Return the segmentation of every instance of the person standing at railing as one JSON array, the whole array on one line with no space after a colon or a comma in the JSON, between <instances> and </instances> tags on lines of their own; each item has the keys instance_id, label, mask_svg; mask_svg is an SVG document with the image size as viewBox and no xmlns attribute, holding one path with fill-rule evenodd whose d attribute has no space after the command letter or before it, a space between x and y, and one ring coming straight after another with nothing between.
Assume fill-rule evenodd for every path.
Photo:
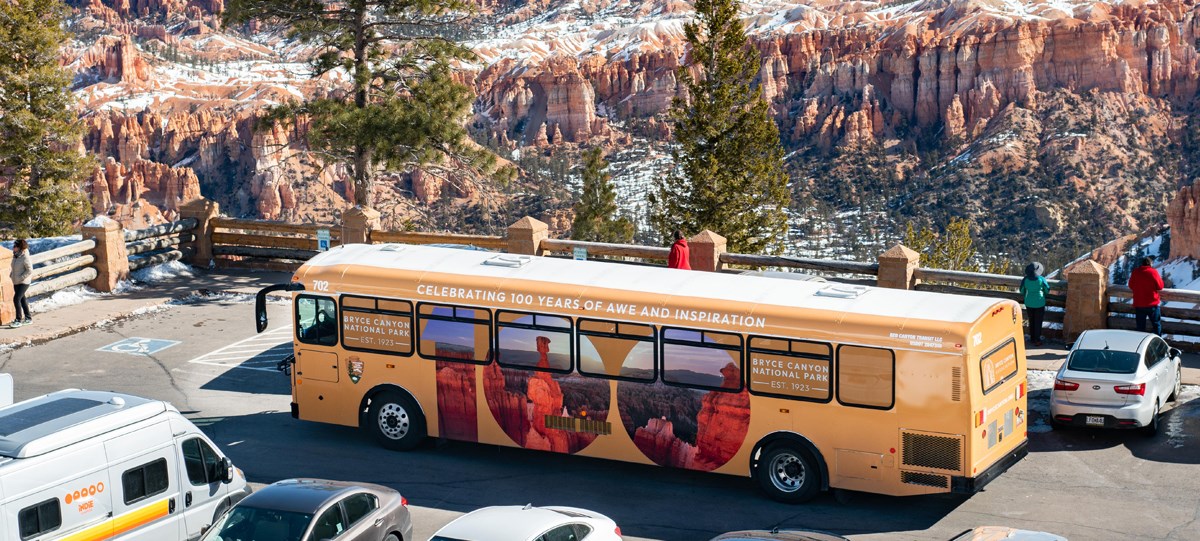
<instances>
[{"instance_id":1,"label":"person standing at railing","mask_svg":"<svg viewBox=\"0 0 1200 541\"><path fill-rule=\"evenodd\" d=\"M1022 296L1029 318L1029 328L1030 344L1039 347L1043 345L1042 338L1042 331L1045 313L1046 297L1049 291L1048 283L1042 275L1044 269L1041 263L1033 262L1025 267L1025 276L1019 287L1019 292Z\"/></svg>"},{"instance_id":2,"label":"person standing at railing","mask_svg":"<svg viewBox=\"0 0 1200 541\"><path fill-rule=\"evenodd\" d=\"M668 268L691 270L690 263L690 250L686 239L681 230L675 230L673 234L674 242L671 247L668 259Z\"/></svg>"},{"instance_id":3,"label":"person standing at railing","mask_svg":"<svg viewBox=\"0 0 1200 541\"><path fill-rule=\"evenodd\" d=\"M32 266L29 256L28 242L24 239L17 239L13 245L13 256L11 274L11 278L14 285L14 295L13 300L16 317L10 328L15 328L32 323L31 314L26 296L27 291L32 281Z\"/></svg>"},{"instance_id":4,"label":"person standing at railing","mask_svg":"<svg viewBox=\"0 0 1200 541\"><path fill-rule=\"evenodd\" d=\"M1152 265L1152 258L1143 256L1139 266L1132 270L1127 286L1132 290L1136 321L1136 327L1139 332L1146 332L1146 322L1148 318L1153 326L1153 333L1162 337L1161 313L1160 308L1161 301L1159 293L1164 287L1164 283L1159 273Z\"/></svg>"}]
</instances>

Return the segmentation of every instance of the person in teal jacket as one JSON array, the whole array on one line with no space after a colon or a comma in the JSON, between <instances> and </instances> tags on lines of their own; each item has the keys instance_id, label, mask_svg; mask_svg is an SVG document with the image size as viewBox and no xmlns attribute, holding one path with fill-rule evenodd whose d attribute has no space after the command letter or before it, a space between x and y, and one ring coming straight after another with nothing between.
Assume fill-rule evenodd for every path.
<instances>
[{"instance_id":1,"label":"person in teal jacket","mask_svg":"<svg viewBox=\"0 0 1200 541\"><path fill-rule=\"evenodd\" d=\"M1042 264L1034 262L1026 266L1025 275L1019 288L1028 314L1030 342L1033 346L1043 346L1042 333L1046 302L1046 296L1049 291L1048 281L1042 276L1043 270Z\"/></svg>"}]
</instances>

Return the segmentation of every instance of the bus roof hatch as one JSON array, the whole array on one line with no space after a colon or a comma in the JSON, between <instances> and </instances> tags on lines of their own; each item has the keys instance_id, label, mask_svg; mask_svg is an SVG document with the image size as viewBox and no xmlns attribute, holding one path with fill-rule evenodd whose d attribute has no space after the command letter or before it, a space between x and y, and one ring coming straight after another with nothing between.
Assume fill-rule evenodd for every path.
<instances>
[{"instance_id":1,"label":"bus roof hatch","mask_svg":"<svg viewBox=\"0 0 1200 541\"><path fill-rule=\"evenodd\" d=\"M850 299L859 297L869 290L867 286L843 284L836 284L827 286L817 291L815 295L819 296Z\"/></svg>"}]
</instances>

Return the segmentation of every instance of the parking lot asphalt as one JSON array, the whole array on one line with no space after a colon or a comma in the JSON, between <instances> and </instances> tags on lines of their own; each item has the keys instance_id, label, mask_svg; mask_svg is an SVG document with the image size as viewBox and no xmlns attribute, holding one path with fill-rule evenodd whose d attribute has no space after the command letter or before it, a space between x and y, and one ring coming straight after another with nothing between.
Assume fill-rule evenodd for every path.
<instances>
[{"instance_id":1,"label":"parking lot asphalt","mask_svg":"<svg viewBox=\"0 0 1200 541\"><path fill-rule=\"evenodd\" d=\"M836 532L857 540L940 540L977 525L998 525L1054 532L1074 540L1200 539L1200 399L1200 387L1187 387L1183 400L1166 413L1163 432L1151 439L1134 432L1053 431L1045 422L1049 372L1030 372L1030 455L977 495L896 498L866 494L823 495L807 505L784 505L765 499L749 479L458 442L430 441L411 453L386 452L359 430L293 420L288 413L289 389L286 378L272 369L288 342L286 305L270 305L273 334L255 335L251 304L243 299L218 298L174 306L36 345L0 352L0 371L14 374L18 400L69 387L116 390L170 401L196 421L256 484L302 476L376 482L399 489L411 502L418 541L424 541L441 525L474 508L499 504L572 505L601 511L615 519L629 539L704 540L728 530L751 528L811 528Z\"/></svg>"}]
</instances>

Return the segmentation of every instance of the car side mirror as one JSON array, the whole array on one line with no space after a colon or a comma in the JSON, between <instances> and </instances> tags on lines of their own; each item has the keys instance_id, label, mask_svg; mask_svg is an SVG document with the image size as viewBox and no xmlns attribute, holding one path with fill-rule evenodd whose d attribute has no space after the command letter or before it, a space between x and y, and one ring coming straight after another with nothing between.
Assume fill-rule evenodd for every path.
<instances>
[{"instance_id":1,"label":"car side mirror","mask_svg":"<svg viewBox=\"0 0 1200 541\"><path fill-rule=\"evenodd\" d=\"M1181 352L1179 349L1175 348L1170 348L1169 350L1169 354L1171 358L1179 357L1181 356Z\"/></svg>"},{"instance_id":2,"label":"car side mirror","mask_svg":"<svg viewBox=\"0 0 1200 541\"><path fill-rule=\"evenodd\" d=\"M231 461L226 456L220 459L218 466L222 473L221 482L227 484L233 481L234 475L234 468Z\"/></svg>"},{"instance_id":3,"label":"car side mirror","mask_svg":"<svg viewBox=\"0 0 1200 541\"><path fill-rule=\"evenodd\" d=\"M1073 342L1070 343L1066 345L1068 350L1072 350L1074 347L1075 343Z\"/></svg>"}]
</instances>

